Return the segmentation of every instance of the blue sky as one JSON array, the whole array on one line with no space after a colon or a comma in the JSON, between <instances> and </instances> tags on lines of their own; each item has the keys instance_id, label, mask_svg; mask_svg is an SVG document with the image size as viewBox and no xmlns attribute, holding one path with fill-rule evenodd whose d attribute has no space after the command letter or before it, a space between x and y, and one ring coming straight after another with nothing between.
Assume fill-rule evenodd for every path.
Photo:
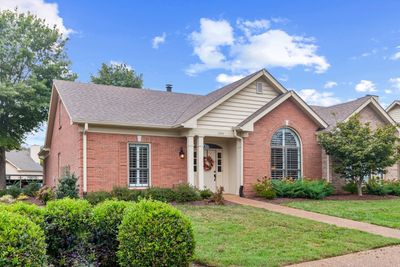
<instances>
[{"instance_id":1,"label":"blue sky","mask_svg":"<svg viewBox=\"0 0 400 267\"><path fill-rule=\"evenodd\" d=\"M379 95L381 102L384 106L400 98L400 32L399 1L221 1L84 1L22 0L8 1L0 0L0 8L10 8L11 4L18 5L21 11L29 10L55 24L69 36L68 53L73 63L72 68L79 76L78 80L88 82L102 62L124 62L143 74L145 87L163 90L165 83L172 83L176 92L205 94L228 82L262 68L267 68L286 88L295 90L311 104L330 105L357 98L367 94ZM35 138L29 137L28 143L41 142L44 134L40 133Z\"/></svg>"}]
</instances>

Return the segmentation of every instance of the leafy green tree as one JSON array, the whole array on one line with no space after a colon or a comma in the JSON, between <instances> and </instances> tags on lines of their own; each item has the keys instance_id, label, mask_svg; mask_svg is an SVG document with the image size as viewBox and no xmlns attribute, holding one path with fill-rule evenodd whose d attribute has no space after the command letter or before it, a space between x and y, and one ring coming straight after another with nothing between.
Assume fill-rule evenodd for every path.
<instances>
[{"instance_id":1,"label":"leafy green tree","mask_svg":"<svg viewBox=\"0 0 400 267\"><path fill-rule=\"evenodd\" d=\"M357 186L358 195L362 197L362 187L364 179L371 175L377 175L381 173L385 173L386 168L395 164L400 159L399 152L400 150L398 134L396 127L392 125L380 126L376 130L372 130L369 123L361 123L358 115L351 117L348 121L338 123L335 129L329 132L324 132L319 135L319 142L325 150L327 154L332 156L335 163L334 168L335 172L347 180L354 182Z\"/></svg>"},{"instance_id":2,"label":"leafy green tree","mask_svg":"<svg viewBox=\"0 0 400 267\"><path fill-rule=\"evenodd\" d=\"M111 64L107 65L104 62L98 72L97 76L91 75L91 81L96 84L112 85L117 86L125 87L142 88L143 84L143 74L136 74L135 71L125 64L121 63L122 64Z\"/></svg>"},{"instance_id":3,"label":"leafy green tree","mask_svg":"<svg viewBox=\"0 0 400 267\"><path fill-rule=\"evenodd\" d=\"M0 18L0 188L5 188L5 151L19 148L27 133L38 129L43 121L47 118L48 108L51 91L52 80L57 78L73 80L77 77L70 72L70 62L65 52L65 45L67 41L55 27L49 27L45 21L31 14L23 14L16 11L0 11Z\"/></svg>"}]
</instances>

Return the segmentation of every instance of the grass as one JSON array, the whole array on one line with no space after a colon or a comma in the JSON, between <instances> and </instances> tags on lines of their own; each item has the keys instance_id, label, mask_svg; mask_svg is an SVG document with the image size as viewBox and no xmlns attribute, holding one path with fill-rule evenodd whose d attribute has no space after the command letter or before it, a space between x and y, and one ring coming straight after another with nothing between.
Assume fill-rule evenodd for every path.
<instances>
[{"instance_id":1,"label":"grass","mask_svg":"<svg viewBox=\"0 0 400 267\"><path fill-rule=\"evenodd\" d=\"M195 261L201 264L216 266L279 266L287 264L318 259L400 243L400 240L391 239L353 230L347 229L271 212L261 209L242 206L194 206L182 205L177 207L192 219L196 242Z\"/></svg>"},{"instance_id":2,"label":"grass","mask_svg":"<svg viewBox=\"0 0 400 267\"><path fill-rule=\"evenodd\" d=\"M374 200L362 201L358 200L350 201L335 201L331 200L313 201L291 202L284 204L291 207L292 207L316 212L363 222L400 229L400 200L396 199L390 200Z\"/></svg>"}]
</instances>

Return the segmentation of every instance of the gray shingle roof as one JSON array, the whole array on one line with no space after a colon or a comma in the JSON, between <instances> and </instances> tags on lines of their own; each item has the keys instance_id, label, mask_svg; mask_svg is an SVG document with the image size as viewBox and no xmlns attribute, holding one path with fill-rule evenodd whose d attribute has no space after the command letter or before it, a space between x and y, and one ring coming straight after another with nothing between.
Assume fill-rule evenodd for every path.
<instances>
[{"instance_id":1,"label":"gray shingle roof","mask_svg":"<svg viewBox=\"0 0 400 267\"><path fill-rule=\"evenodd\" d=\"M37 163L30 157L30 153L29 150L22 150L18 151L14 150L12 151L6 152L6 160L10 162L19 169L23 171L43 171L43 169L41 165Z\"/></svg>"},{"instance_id":2,"label":"gray shingle roof","mask_svg":"<svg viewBox=\"0 0 400 267\"><path fill-rule=\"evenodd\" d=\"M194 116L239 86L243 84L262 71L262 70L245 77L237 81L212 92L205 96L145 89L129 88L67 81L55 80L54 84L73 122L83 122L105 124L157 127L176 127Z\"/></svg>"},{"instance_id":3,"label":"gray shingle roof","mask_svg":"<svg viewBox=\"0 0 400 267\"><path fill-rule=\"evenodd\" d=\"M54 83L69 114L70 114L72 121L78 122L99 123L121 125L138 125L158 127L171 127L175 125L177 120L190 105L202 98L202 96L144 89L140 89L72 82L56 80Z\"/></svg>"},{"instance_id":4,"label":"gray shingle roof","mask_svg":"<svg viewBox=\"0 0 400 267\"><path fill-rule=\"evenodd\" d=\"M327 107L319 106L310 106L319 116L323 118L326 123L330 126L326 129L329 130L335 127L337 123L342 121L349 117L353 113L361 106L373 96L366 96L362 97L355 100L335 105Z\"/></svg>"}]
</instances>

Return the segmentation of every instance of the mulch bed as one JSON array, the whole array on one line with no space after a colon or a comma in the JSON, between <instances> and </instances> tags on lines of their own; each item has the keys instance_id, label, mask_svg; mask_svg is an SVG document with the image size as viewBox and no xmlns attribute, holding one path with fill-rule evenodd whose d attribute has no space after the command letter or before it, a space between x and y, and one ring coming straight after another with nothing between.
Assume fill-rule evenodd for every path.
<instances>
[{"instance_id":1,"label":"mulch bed","mask_svg":"<svg viewBox=\"0 0 400 267\"><path fill-rule=\"evenodd\" d=\"M396 199L400 199L400 197L396 196L386 195L388 196L368 195L364 195L360 197L361 196L350 194L342 194L340 195L332 195L323 199L324 200L336 200L340 201L357 200L381 200ZM288 202L299 201L312 201L312 199L300 198L277 198L270 200L258 197L249 197L252 199L266 202L276 204L283 204Z\"/></svg>"},{"instance_id":2,"label":"mulch bed","mask_svg":"<svg viewBox=\"0 0 400 267\"><path fill-rule=\"evenodd\" d=\"M22 201L34 204L40 206L44 206L43 202L39 200L38 199L33 197L29 197L28 199Z\"/></svg>"}]
</instances>

